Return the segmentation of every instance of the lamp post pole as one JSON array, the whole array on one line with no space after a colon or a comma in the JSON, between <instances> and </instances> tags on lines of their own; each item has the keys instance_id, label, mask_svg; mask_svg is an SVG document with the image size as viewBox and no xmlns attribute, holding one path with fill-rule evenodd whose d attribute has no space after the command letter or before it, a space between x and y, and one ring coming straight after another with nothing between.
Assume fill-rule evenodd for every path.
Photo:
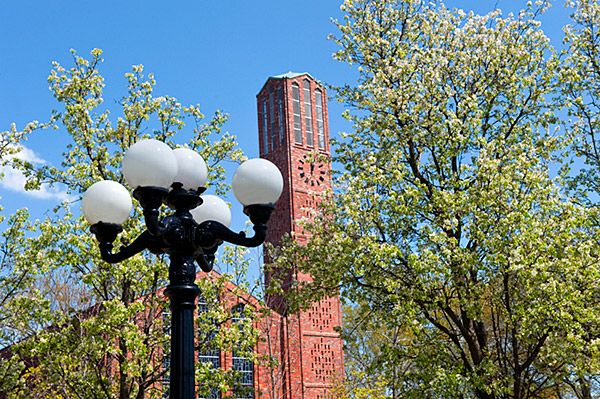
<instances>
[{"instance_id":1,"label":"lamp post pole","mask_svg":"<svg viewBox=\"0 0 600 399\"><path fill-rule=\"evenodd\" d=\"M200 290L194 282L195 272L193 276L182 276L175 280L171 278L169 286L164 291L170 301L171 315L171 367L170 398L194 398L195 393L194 322L194 316L195 302ZM193 263L195 259L179 256L171 256L170 272L177 270L194 270Z\"/></svg>"},{"instance_id":2,"label":"lamp post pole","mask_svg":"<svg viewBox=\"0 0 600 399\"><path fill-rule=\"evenodd\" d=\"M93 184L85 193L82 202L82 210L98 241L102 259L110 263L119 263L146 249L153 253L170 255L169 283L164 292L170 301L171 313L171 350L170 399L195 399L195 352L194 313L196 297L201 293L195 282L197 264L207 273L212 270L216 250L223 241L252 248L262 244L266 236L267 223L274 208L273 204L280 196L283 186L283 180L279 171L272 163L263 159L253 159L241 164L234 175L232 185L235 196L244 206L244 213L248 215L253 224L254 236L246 237L244 233L236 233L228 229L231 217L227 203L211 195L201 196L205 189L207 172L206 165L199 154L187 149L172 150L165 144L156 140L142 140L132 146L127 152L123 160L123 173L130 186L135 188L133 195L142 207L146 230L129 245L120 248L118 252L113 252L113 245L131 211L132 203L128 190L118 183L111 181L101 181ZM173 212L161 218L160 206L166 204Z\"/></svg>"}]
</instances>

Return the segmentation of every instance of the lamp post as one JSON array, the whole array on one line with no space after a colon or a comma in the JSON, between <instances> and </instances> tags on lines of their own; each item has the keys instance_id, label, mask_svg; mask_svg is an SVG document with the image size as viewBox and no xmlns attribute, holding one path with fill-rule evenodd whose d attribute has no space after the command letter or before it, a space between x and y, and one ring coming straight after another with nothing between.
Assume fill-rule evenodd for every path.
<instances>
[{"instance_id":1,"label":"lamp post","mask_svg":"<svg viewBox=\"0 0 600 399\"><path fill-rule=\"evenodd\" d=\"M172 316L171 339L170 398L175 399L191 399L195 397L194 316L195 301L200 291L195 282L196 262L205 273L212 270L216 250L224 241L248 247L254 247L263 243L266 235L268 220L274 208L273 204L280 196L283 186L283 178L275 165L264 159L251 159L241 164L234 174L232 185L235 196L244 206L244 211L253 224L254 236L248 238L243 232L235 233L228 228L231 217L228 206L219 197L209 196L202 197L207 179L207 167L201 156L192 150L181 148L173 150L166 144L157 140L149 139L139 141L128 149L123 160L123 174L129 185L134 188L133 195L142 207L146 230L130 244L113 253L113 245L131 211L132 201L127 189L119 183L105 180L95 183L85 192L82 202L82 211L98 241L102 259L110 263L118 263L146 249L153 253L170 255L169 284L164 291L170 302ZM174 211L161 218L160 207L164 203Z\"/></svg>"}]
</instances>

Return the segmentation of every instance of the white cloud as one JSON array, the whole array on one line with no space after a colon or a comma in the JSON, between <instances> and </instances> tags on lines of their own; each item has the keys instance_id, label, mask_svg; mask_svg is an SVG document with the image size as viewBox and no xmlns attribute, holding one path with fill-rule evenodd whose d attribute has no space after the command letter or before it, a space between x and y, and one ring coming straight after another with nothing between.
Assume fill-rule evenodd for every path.
<instances>
[{"instance_id":1,"label":"white cloud","mask_svg":"<svg viewBox=\"0 0 600 399\"><path fill-rule=\"evenodd\" d=\"M5 166L0 165L0 187L5 189L41 199L56 199L62 201L69 199L65 191L57 187L51 187L44 183L39 190L25 190L26 178L22 172L11 167L9 165ZM44 165L46 161L29 148L23 147L21 151L8 157L9 158L17 158L31 163L35 165Z\"/></svg>"}]
</instances>

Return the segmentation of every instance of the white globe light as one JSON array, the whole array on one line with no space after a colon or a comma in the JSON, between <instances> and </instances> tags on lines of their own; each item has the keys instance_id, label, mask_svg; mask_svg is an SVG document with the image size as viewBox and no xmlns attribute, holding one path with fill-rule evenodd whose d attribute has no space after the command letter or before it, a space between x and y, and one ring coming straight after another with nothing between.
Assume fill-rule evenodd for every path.
<instances>
[{"instance_id":1,"label":"white globe light","mask_svg":"<svg viewBox=\"0 0 600 399\"><path fill-rule=\"evenodd\" d=\"M246 206L256 204L271 204L275 203L281 194L283 187L283 179L280 171L275 165L266 159L258 158L251 159L241 164L237 169L233 177L232 186L235 195L239 202Z\"/></svg>"},{"instance_id":2,"label":"white globe light","mask_svg":"<svg viewBox=\"0 0 600 399\"><path fill-rule=\"evenodd\" d=\"M182 183L184 189L189 190L196 190L201 187L205 187L207 179L207 167L205 162L201 155L191 149L185 148L179 148L172 150L177 160L178 166L178 171L176 176L174 177L173 182Z\"/></svg>"},{"instance_id":3,"label":"white globe light","mask_svg":"<svg viewBox=\"0 0 600 399\"><path fill-rule=\"evenodd\" d=\"M160 141L153 139L145 139L136 143L129 148L124 156L122 164L124 177L128 183L132 188L145 187L156 187L169 188L178 170L177 160L171 148L166 144Z\"/></svg>"},{"instance_id":4,"label":"white globe light","mask_svg":"<svg viewBox=\"0 0 600 399\"><path fill-rule=\"evenodd\" d=\"M126 188L120 184L113 181L104 180L95 183L88 188L85 193L82 200L82 211L87 221L93 225L100 222L122 225L128 218L131 212L132 206L132 200L130 195Z\"/></svg>"},{"instance_id":5,"label":"white globe light","mask_svg":"<svg viewBox=\"0 0 600 399\"><path fill-rule=\"evenodd\" d=\"M229 228L231 221L231 213L229 207L225 201L218 197L213 195L202 195L203 203L190 211L195 221L199 224L205 221L215 221L219 222Z\"/></svg>"}]
</instances>

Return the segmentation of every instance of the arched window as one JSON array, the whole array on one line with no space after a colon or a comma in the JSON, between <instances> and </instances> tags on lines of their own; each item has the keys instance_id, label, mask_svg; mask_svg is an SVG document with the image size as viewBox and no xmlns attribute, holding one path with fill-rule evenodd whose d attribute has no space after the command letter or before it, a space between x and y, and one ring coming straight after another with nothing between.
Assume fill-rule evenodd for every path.
<instances>
[{"instance_id":1,"label":"arched window","mask_svg":"<svg viewBox=\"0 0 600 399\"><path fill-rule=\"evenodd\" d=\"M321 90L317 89L315 91L315 99L316 103L315 105L316 113L317 129L318 149L325 149L325 139L324 128L323 105L323 98Z\"/></svg>"},{"instance_id":2,"label":"arched window","mask_svg":"<svg viewBox=\"0 0 600 399\"><path fill-rule=\"evenodd\" d=\"M263 131L263 153L266 154L268 153L268 129L267 108L267 103L266 98L263 97L262 103L262 107Z\"/></svg>"},{"instance_id":3,"label":"arched window","mask_svg":"<svg viewBox=\"0 0 600 399\"><path fill-rule=\"evenodd\" d=\"M197 301L198 316L200 325L197 338L198 345L197 356L198 363L210 363L210 368L215 369L221 368L221 351L215 343L214 340L218 331L218 328L214 320L206 317L206 315L209 310L209 305L205 298L201 294ZM221 398L221 394L218 388L214 387L210 389L208 396L198 399L217 399Z\"/></svg>"},{"instance_id":4,"label":"arched window","mask_svg":"<svg viewBox=\"0 0 600 399\"><path fill-rule=\"evenodd\" d=\"M294 121L294 128L295 144L303 144L302 138L301 123L300 97L299 92L299 86L295 83L293 83L292 86L293 111Z\"/></svg>"},{"instance_id":5,"label":"arched window","mask_svg":"<svg viewBox=\"0 0 600 399\"><path fill-rule=\"evenodd\" d=\"M312 123L312 104L311 97L310 82L304 79L303 84L304 92L303 90L304 100L305 122L306 134L306 138L307 146L313 147L314 141Z\"/></svg>"},{"instance_id":6,"label":"arched window","mask_svg":"<svg viewBox=\"0 0 600 399\"><path fill-rule=\"evenodd\" d=\"M285 136L284 113L284 109L283 102L284 104L283 95L283 90L281 86L279 86L277 91L278 95L278 113L279 133L281 142L281 146L285 146Z\"/></svg>"},{"instance_id":7,"label":"arched window","mask_svg":"<svg viewBox=\"0 0 600 399\"><path fill-rule=\"evenodd\" d=\"M275 107L274 90L273 86L270 86L269 91L269 107L270 115L271 142L271 146L272 150L276 150L278 142L277 137L276 123L275 114Z\"/></svg>"},{"instance_id":8,"label":"arched window","mask_svg":"<svg viewBox=\"0 0 600 399\"><path fill-rule=\"evenodd\" d=\"M254 399L254 366L252 362L244 353L248 351L249 348L241 348L239 349L234 349L232 353L232 368L239 372L240 374L239 380L234 388L234 397L240 399ZM238 324L241 329L248 318L244 312L245 304L237 304L232 310L232 324Z\"/></svg>"}]
</instances>

